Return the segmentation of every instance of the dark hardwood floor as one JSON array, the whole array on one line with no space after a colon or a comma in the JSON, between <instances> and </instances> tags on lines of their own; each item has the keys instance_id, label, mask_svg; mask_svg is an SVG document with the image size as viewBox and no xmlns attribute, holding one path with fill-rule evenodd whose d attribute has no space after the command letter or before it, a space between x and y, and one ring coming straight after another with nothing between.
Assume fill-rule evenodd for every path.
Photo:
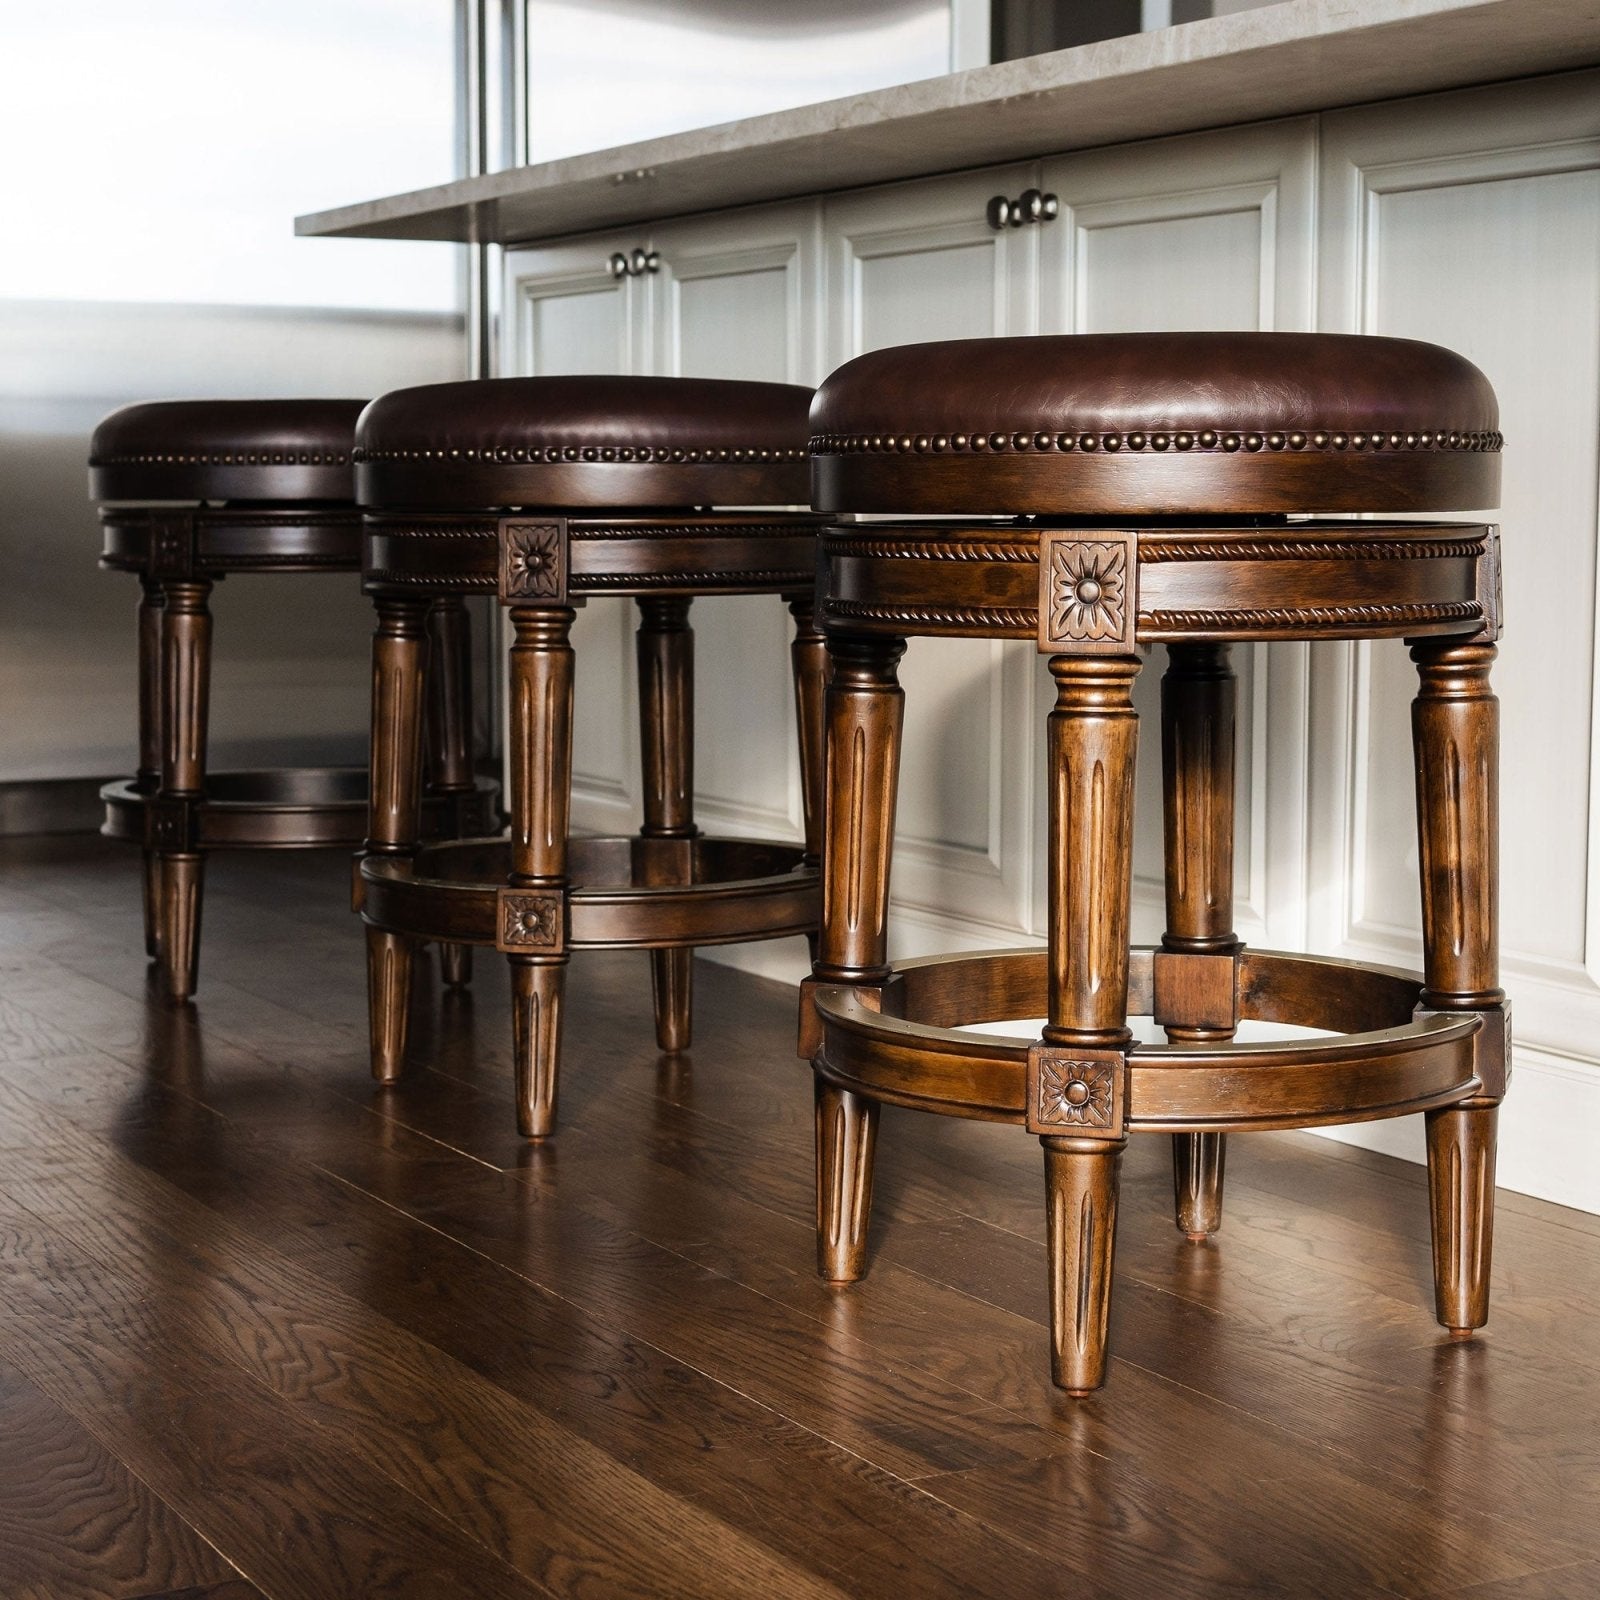
<instances>
[{"instance_id":1,"label":"dark hardwood floor","mask_svg":"<svg viewBox=\"0 0 1600 1600\"><path fill-rule=\"evenodd\" d=\"M421 984L410 1074L388 1091L367 1078L362 938L346 907L349 861L332 855L212 858L197 1006L172 1011L147 999L134 854L86 838L0 843L0 1596L10 1600L513 1596L1460 1596L1496 1600L1600 1596L1600 1219L1502 1194L1492 1324L1479 1340L1454 1345L1432 1321L1421 1169L1299 1135L1232 1141L1225 1230L1210 1246L1187 1245L1173 1227L1165 1141L1135 1139L1125 1166L1109 1386L1081 1403L1048 1384L1042 1160L1022 1131L884 1112L871 1276L853 1289L831 1291L812 1275L810 1086L794 1054L792 993L701 962L694 1051L674 1061L654 1052L645 957L581 955L573 965L559 1135L545 1148L527 1147L513 1131L502 963L481 952L470 998Z\"/></svg>"}]
</instances>

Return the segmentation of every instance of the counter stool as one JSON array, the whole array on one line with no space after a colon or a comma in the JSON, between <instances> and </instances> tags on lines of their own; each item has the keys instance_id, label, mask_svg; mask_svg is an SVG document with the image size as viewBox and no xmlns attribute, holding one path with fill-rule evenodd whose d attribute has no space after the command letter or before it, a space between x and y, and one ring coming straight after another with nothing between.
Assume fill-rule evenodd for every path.
<instances>
[{"instance_id":1,"label":"counter stool","mask_svg":"<svg viewBox=\"0 0 1600 1600\"><path fill-rule=\"evenodd\" d=\"M801 1051L815 1066L819 1271L840 1283L863 1275L877 1113L881 1102L1019 1125L1040 1137L1045 1156L1054 1381L1079 1395L1103 1382L1120 1154L1131 1130L1174 1134L1178 1227L1197 1238L1219 1226L1225 1132L1332 1124L1426 1112L1438 1320L1459 1337L1487 1320L1496 1115L1507 1081L1507 1007L1497 980L1497 705L1488 683L1499 627L1497 530L1412 516L1497 504L1501 440L1493 391L1477 368L1438 346L1394 339L1284 334L1178 334L961 341L890 349L849 362L825 382L812 409L813 503L830 512L895 513L899 520L825 529L818 608L829 651L824 927L802 1011ZM1422 868L1424 974L1242 948L1233 928L1234 640L1406 638L1421 678L1412 716ZM1035 639L1058 690L1048 729L1049 839L1048 949L888 964L885 931L902 697L895 670L907 634ZM1169 647L1162 699L1167 930L1158 948L1128 951L1138 651L1158 641ZM1336 1037L1232 1043L1241 1019L1328 1029ZM1046 1016L1040 1040L966 1031L974 1024ZM1129 1012L1165 1027L1166 1045L1134 1044Z\"/></svg>"},{"instance_id":2,"label":"counter stool","mask_svg":"<svg viewBox=\"0 0 1600 1600\"><path fill-rule=\"evenodd\" d=\"M692 947L815 932L819 912L815 800L820 788L823 645L812 621L816 520L802 513L707 510L805 502L807 390L778 384L661 378L552 377L435 385L393 392L371 403L357 427L356 494L366 513L365 587L375 600L371 817L360 891L368 938L373 1075L393 1081L403 1058L411 948L418 939L443 938L494 947L508 956L513 990L513 1047L518 1127L531 1138L553 1131L565 968L572 950L597 946L651 949L658 1045L669 1052L689 1045ZM792 649L800 738L806 845L703 837L692 820L692 597L771 593L788 597L796 628ZM418 847L418 733L423 690L422 616L429 602L466 593L493 593L507 609L514 640L509 654L510 838ZM596 594L637 599L644 818L636 838L569 838L575 607Z\"/></svg>"},{"instance_id":3,"label":"counter stool","mask_svg":"<svg viewBox=\"0 0 1600 1600\"><path fill-rule=\"evenodd\" d=\"M155 402L124 407L103 420L92 437L90 496L102 503L103 566L139 575L139 767L135 777L105 786L105 834L144 846L145 943L169 998L187 1000L195 990L205 851L212 849L357 845L364 838L367 778L362 768L206 773L211 645L209 597L214 584L231 572L357 572L360 567L360 519L354 504L350 452L361 401L332 399ZM467 619L458 602L446 602L431 623L447 668L434 704L427 827L434 835L479 832L492 814L496 786L473 779L470 748L470 663ZM446 974L464 982L466 970L459 957L450 957Z\"/></svg>"}]
</instances>

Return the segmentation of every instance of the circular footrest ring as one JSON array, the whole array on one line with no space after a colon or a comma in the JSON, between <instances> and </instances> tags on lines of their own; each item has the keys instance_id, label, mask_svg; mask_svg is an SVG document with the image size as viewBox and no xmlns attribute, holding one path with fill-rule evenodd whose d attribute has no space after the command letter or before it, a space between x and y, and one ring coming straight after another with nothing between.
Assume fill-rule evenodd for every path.
<instances>
[{"instance_id":1,"label":"circular footrest ring","mask_svg":"<svg viewBox=\"0 0 1600 1600\"><path fill-rule=\"evenodd\" d=\"M646 839L635 837L579 837L568 841L567 947L662 948L703 946L815 932L820 914L820 877L797 844L698 836L691 839ZM505 839L471 839L426 846L410 858L367 857L361 865L364 919L373 926L419 938L495 946L500 940L500 896L510 874L510 846Z\"/></svg>"},{"instance_id":2,"label":"circular footrest ring","mask_svg":"<svg viewBox=\"0 0 1600 1600\"><path fill-rule=\"evenodd\" d=\"M1455 1103L1479 1089L1475 1043L1483 1025L1478 1013L1419 1012L1421 977L1392 969L1301 955L1245 950L1237 958L1237 994L1240 1019L1331 1030L1333 1037L1234 1043L1134 1045L1128 1059L1127 1126L1143 1131L1240 1131L1325 1125L1390 1117ZM976 1025L1047 1014L1047 956L1040 949L904 962L875 990L819 983L812 990L821 1037L815 1068L827 1081L883 1102L982 1120L1025 1124L1027 1061L1035 1040L969 1031ZM1129 1010L1134 1016L1152 1012L1152 950L1136 948L1131 959Z\"/></svg>"},{"instance_id":3,"label":"circular footrest ring","mask_svg":"<svg viewBox=\"0 0 1600 1600\"><path fill-rule=\"evenodd\" d=\"M359 846L367 833L368 773L365 767L230 770L206 775L206 795L193 805L193 848L291 848ZM152 827L152 813L162 803L131 778L106 783L100 791L106 810L103 835L153 848L162 842ZM423 795L422 818L425 836L480 830L490 822L499 785L480 778L473 793L449 796Z\"/></svg>"}]
</instances>

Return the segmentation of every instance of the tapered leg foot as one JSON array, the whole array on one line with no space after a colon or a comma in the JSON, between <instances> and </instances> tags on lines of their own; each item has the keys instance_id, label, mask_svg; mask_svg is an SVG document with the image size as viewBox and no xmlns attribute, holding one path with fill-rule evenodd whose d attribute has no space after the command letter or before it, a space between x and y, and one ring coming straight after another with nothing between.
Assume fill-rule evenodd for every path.
<instances>
[{"instance_id":1,"label":"tapered leg foot","mask_svg":"<svg viewBox=\"0 0 1600 1600\"><path fill-rule=\"evenodd\" d=\"M159 860L160 891L157 915L159 962L163 991L170 1000L182 1002L192 998L196 988L203 887L204 857L197 853L163 855Z\"/></svg>"},{"instance_id":2,"label":"tapered leg foot","mask_svg":"<svg viewBox=\"0 0 1600 1600\"><path fill-rule=\"evenodd\" d=\"M513 1000L513 1051L518 1129L525 1138L543 1138L554 1131L556 1112L566 964L537 964L513 958L511 965Z\"/></svg>"},{"instance_id":3,"label":"tapered leg foot","mask_svg":"<svg viewBox=\"0 0 1600 1600\"><path fill-rule=\"evenodd\" d=\"M405 936L374 927L367 928L367 945L372 1075L380 1083L395 1083L401 1074L406 1043L413 956L411 941Z\"/></svg>"},{"instance_id":4,"label":"tapered leg foot","mask_svg":"<svg viewBox=\"0 0 1600 1600\"><path fill-rule=\"evenodd\" d=\"M1463 1337L1487 1322L1492 1245L1498 1104L1443 1108L1426 1114L1427 1146L1437 1318L1454 1336Z\"/></svg>"},{"instance_id":5,"label":"tapered leg foot","mask_svg":"<svg viewBox=\"0 0 1600 1600\"><path fill-rule=\"evenodd\" d=\"M158 956L160 947L161 860L154 851L146 850L143 854L142 874L144 938L147 957L154 959Z\"/></svg>"},{"instance_id":6,"label":"tapered leg foot","mask_svg":"<svg viewBox=\"0 0 1600 1600\"><path fill-rule=\"evenodd\" d=\"M659 949L651 952L652 985L657 1045L662 1052L673 1053L687 1050L691 1042L692 984L692 949Z\"/></svg>"},{"instance_id":7,"label":"tapered leg foot","mask_svg":"<svg viewBox=\"0 0 1600 1600\"><path fill-rule=\"evenodd\" d=\"M444 943L439 946L440 967L442 980L447 988L463 988L470 985L472 977L472 946L459 943Z\"/></svg>"},{"instance_id":8,"label":"tapered leg foot","mask_svg":"<svg viewBox=\"0 0 1600 1600\"><path fill-rule=\"evenodd\" d=\"M1218 1231L1222 1225L1222 1202L1226 1148L1224 1135L1215 1133L1180 1133L1174 1135L1172 1148L1176 1215L1176 1225L1189 1239L1199 1241Z\"/></svg>"},{"instance_id":9,"label":"tapered leg foot","mask_svg":"<svg viewBox=\"0 0 1600 1600\"><path fill-rule=\"evenodd\" d=\"M1053 1381L1071 1394L1083 1396L1104 1383L1120 1161L1126 1141L1044 1137L1046 1175Z\"/></svg>"},{"instance_id":10,"label":"tapered leg foot","mask_svg":"<svg viewBox=\"0 0 1600 1600\"><path fill-rule=\"evenodd\" d=\"M874 1151L880 1105L817 1077L815 1084L815 1117L817 1156L817 1237L819 1274L828 1281L844 1283L858 1280L867 1272L866 1245L870 1216Z\"/></svg>"}]
</instances>

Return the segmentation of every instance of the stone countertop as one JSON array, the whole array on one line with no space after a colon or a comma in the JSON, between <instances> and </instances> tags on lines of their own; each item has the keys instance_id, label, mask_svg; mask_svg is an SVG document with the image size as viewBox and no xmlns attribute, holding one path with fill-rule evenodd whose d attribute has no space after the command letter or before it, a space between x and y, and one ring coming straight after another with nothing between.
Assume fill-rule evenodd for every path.
<instances>
[{"instance_id":1,"label":"stone countertop","mask_svg":"<svg viewBox=\"0 0 1600 1600\"><path fill-rule=\"evenodd\" d=\"M1600 0L1284 0L1264 8L1110 40L310 214L296 219L297 234L507 243L523 242L1165 135L1600 64Z\"/></svg>"}]
</instances>

